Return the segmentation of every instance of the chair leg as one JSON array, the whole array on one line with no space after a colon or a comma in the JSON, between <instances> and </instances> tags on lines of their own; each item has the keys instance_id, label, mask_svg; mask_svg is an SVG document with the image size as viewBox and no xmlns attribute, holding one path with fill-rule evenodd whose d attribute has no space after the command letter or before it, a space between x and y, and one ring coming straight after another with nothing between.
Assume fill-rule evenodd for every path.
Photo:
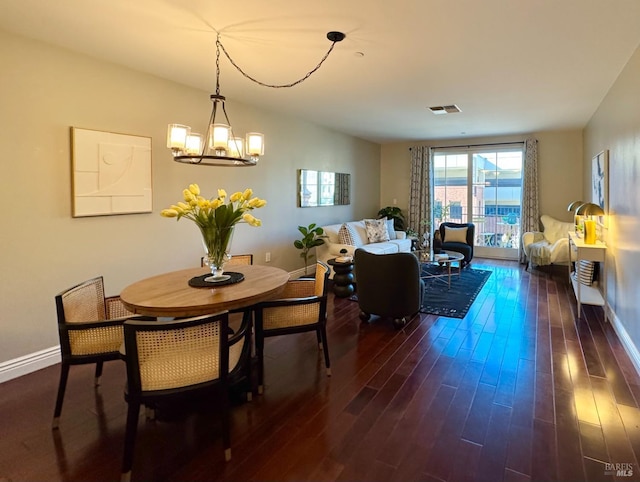
<instances>
[{"instance_id":1,"label":"chair leg","mask_svg":"<svg viewBox=\"0 0 640 482\"><path fill-rule=\"evenodd\" d=\"M247 342L249 347L248 350L248 354L246 362L246 369L245 374L247 382L247 390L246 397L248 402L252 401L253 391L252 365L253 363L253 353L252 353L254 345L253 340L253 330L252 313L249 309L244 315L247 319L248 327Z\"/></svg>"},{"instance_id":2,"label":"chair leg","mask_svg":"<svg viewBox=\"0 0 640 482\"><path fill-rule=\"evenodd\" d=\"M323 343L319 327L316 331L317 341L319 350L323 350Z\"/></svg>"},{"instance_id":3,"label":"chair leg","mask_svg":"<svg viewBox=\"0 0 640 482\"><path fill-rule=\"evenodd\" d=\"M96 387L100 385L100 379L102 374L103 366L103 361L98 361L96 364L95 377L94 382L94 386L96 386Z\"/></svg>"},{"instance_id":4,"label":"chair leg","mask_svg":"<svg viewBox=\"0 0 640 482\"><path fill-rule=\"evenodd\" d=\"M256 343L256 354L258 366L258 394L263 394L264 374L264 337L257 328L255 337Z\"/></svg>"},{"instance_id":5,"label":"chair leg","mask_svg":"<svg viewBox=\"0 0 640 482\"><path fill-rule=\"evenodd\" d=\"M327 376L331 376L330 360L327 341L326 328L323 324L318 330L318 334L322 341L324 355L326 371L327 371Z\"/></svg>"},{"instance_id":6,"label":"chair leg","mask_svg":"<svg viewBox=\"0 0 640 482\"><path fill-rule=\"evenodd\" d=\"M131 477L133 458L140 408L140 401L128 401L128 408L125 439L123 460L121 476L121 482L129 482Z\"/></svg>"},{"instance_id":7,"label":"chair leg","mask_svg":"<svg viewBox=\"0 0 640 482\"><path fill-rule=\"evenodd\" d=\"M59 420L61 413L63 403L64 399L70 366L63 362L61 368L59 384L55 407L54 411L54 415L52 423L52 429L57 429L59 426Z\"/></svg>"}]
</instances>

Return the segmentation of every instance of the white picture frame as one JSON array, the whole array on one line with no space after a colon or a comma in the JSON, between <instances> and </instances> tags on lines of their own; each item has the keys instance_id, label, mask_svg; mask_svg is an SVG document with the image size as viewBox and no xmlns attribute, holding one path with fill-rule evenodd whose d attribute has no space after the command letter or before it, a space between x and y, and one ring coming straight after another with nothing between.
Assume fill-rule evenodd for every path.
<instances>
[{"instance_id":1,"label":"white picture frame","mask_svg":"<svg viewBox=\"0 0 640 482\"><path fill-rule=\"evenodd\" d=\"M72 217L116 215L152 212L151 138L147 137L71 127L72 165Z\"/></svg>"}]
</instances>

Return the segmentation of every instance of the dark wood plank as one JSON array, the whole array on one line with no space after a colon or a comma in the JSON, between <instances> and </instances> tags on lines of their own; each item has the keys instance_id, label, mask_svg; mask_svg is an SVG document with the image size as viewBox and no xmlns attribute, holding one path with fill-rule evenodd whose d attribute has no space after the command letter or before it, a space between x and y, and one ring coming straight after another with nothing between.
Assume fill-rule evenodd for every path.
<instances>
[{"instance_id":1,"label":"dark wood plank","mask_svg":"<svg viewBox=\"0 0 640 482\"><path fill-rule=\"evenodd\" d=\"M608 461L608 454L601 426L583 422L579 422L580 437L583 456L587 458L600 461L604 463Z\"/></svg>"},{"instance_id":2,"label":"dark wood plank","mask_svg":"<svg viewBox=\"0 0 640 482\"><path fill-rule=\"evenodd\" d=\"M557 462L555 434L554 426L550 423L542 420L534 419L533 426L532 451L532 462L531 479L548 481L551 480L558 480L556 466Z\"/></svg>"},{"instance_id":3,"label":"dark wood plank","mask_svg":"<svg viewBox=\"0 0 640 482\"><path fill-rule=\"evenodd\" d=\"M504 474L507 457L508 436L511 413L511 408L493 403L486 438L481 451L478 466L478 481L492 482L501 479Z\"/></svg>"},{"instance_id":4,"label":"dark wood plank","mask_svg":"<svg viewBox=\"0 0 640 482\"><path fill-rule=\"evenodd\" d=\"M583 457L580 448L580 433L577 416L574 404L573 393L569 390L557 388L555 393L556 433L558 458L558 476L560 480L584 480L584 474L582 460Z\"/></svg>"}]
</instances>

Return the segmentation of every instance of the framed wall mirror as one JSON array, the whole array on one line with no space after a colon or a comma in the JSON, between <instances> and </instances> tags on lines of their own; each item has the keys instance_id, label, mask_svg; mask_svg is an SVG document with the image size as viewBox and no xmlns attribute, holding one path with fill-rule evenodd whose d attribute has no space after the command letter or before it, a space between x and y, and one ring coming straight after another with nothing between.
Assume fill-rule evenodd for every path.
<instances>
[{"instance_id":1,"label":"framed wall mirror","mask_svg":"<svg viewBox=\"0 0 640 482\"><path fill-rule=\"evenodd\" d=\"M341 205L346 205L350 204L350 174L300 169L298 172L298 207L311 207Z\"/></svg>"}]
</instances>

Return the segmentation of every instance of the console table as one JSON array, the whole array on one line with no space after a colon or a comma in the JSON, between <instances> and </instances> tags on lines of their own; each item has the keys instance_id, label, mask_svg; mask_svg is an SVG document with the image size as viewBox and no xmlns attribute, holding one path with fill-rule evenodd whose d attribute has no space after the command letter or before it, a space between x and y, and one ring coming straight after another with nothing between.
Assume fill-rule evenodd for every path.
<instances>
[{"instance_id":1,"label":"console table","mask_svg":"<svg viewBox=\"0 0 640 482\"><path fill-rule=\"evenodd\" d=\"M603 306L605 323L607 320L607 315L606 302L607 298L606 277L606 244L599 241L594 244L586 244L583 239L579 237L573 232L569 232L569 251L570 249L569 276L570 280L577 302L577 317L581 318L581 305L586 304L590 305ZM598 286L588 286L580 283L580 260L587 260L601 263L598 284L602 286L602 293ZM575 259L575 278L573 275L574 271L571 264L571 259Z\"/></svg>"}]
</instances>

